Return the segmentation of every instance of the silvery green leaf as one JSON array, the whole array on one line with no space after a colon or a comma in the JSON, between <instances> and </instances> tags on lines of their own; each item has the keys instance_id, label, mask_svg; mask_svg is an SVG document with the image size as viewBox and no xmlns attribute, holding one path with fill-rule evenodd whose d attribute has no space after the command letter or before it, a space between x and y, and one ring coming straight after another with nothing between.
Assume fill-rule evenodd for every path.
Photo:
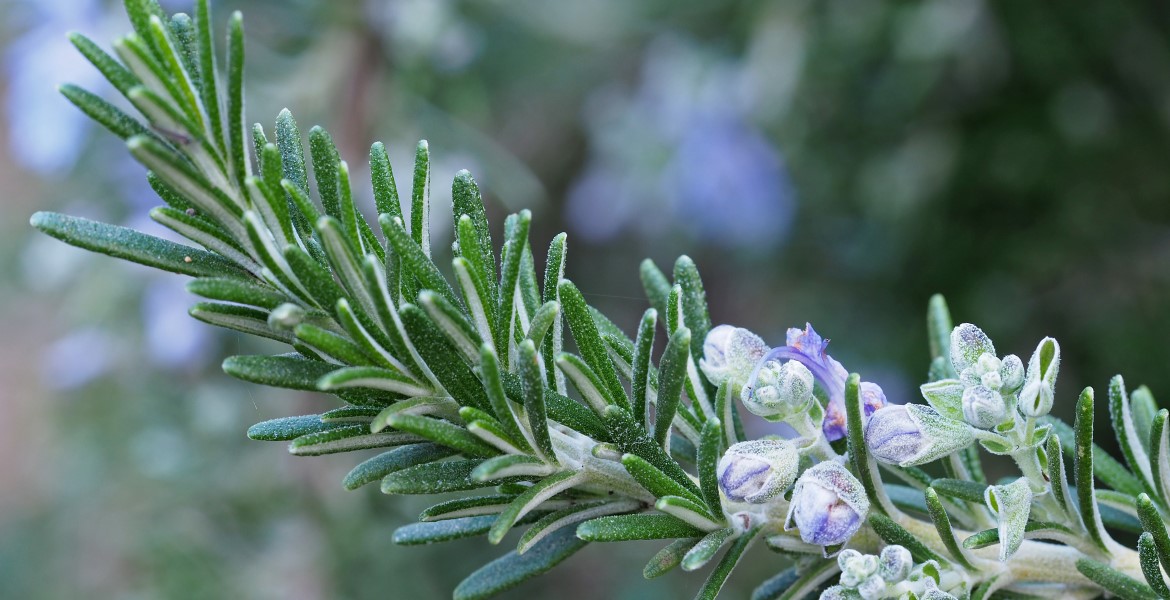
<instances>
[{"instance_id":1,"label":"silvery green leaf","mask_svg":"<svg viewBox=\"0 0 1170 600\"><path fill-rule=\"evenodd\" d=\"M479 361L479 347L483 342L480 335L460 310L440 295L430 290L424 290L419 293L419 303L434 323L440 327L450 340L462 353L470 361Z\"/></svg>"},{"instance_id":2,"label":"silvery green leaf","mask_svg":"<svg viewBox=\"0 0 1170 600\"><path fill-rule=\"evenodd\" d=\"M193 216L182 210L168 206L153 208L150 213L151 219L235 263L258 277L262 274L262 267L249 255L247 250L219 226L198 216Z\"/></svg>"},{"instance_id":3,"label":"silvery green leaf","mask_svg":"<svg viewBox=\"0 0 1170 600\"><path fill-rule=\"evenodd\" d=\"M46 234L77 247L167 271L197 277L206 276L215 277L248 278L247 274L228 260L211 253L144 234L128 228L50 212L36 212L30 219L31 225Z\"/></svg>"},{"instance_id":4,"label":"silvery green leaf","mask_svg":"<svg viewBox=\"0 0 1170 600\"><path fill-rule=\"evenodd\" d=\"M138 135L156 137L153 132L137 120L98 96L75 85L69 84L64 84L59 87L60 93L89 117L118 137L124 140Z\"/></svg>"},{"instance_id":5,"label":"silvery green leaf","mask_svg":"<svg viewBox=\"0 0 1170 600\"><path fill-rule=\"evenodd\" d=\"M989 486L985 492L985 503L997 518L1000 543L999 560L1005 563L1018 550L1023 541L1025 530L1033 499L1033 493L1026 478L1020 478L1008 485Z\"/></svg>"},{"instance_id":6,"label":"silvery green leaf","mask_svg":"<svg viewBox=\"0 0 1170 600\"><path fill-rule=\"evenodd\" d=\"M381 489L384 494L432 494L479 489L510 481L520 481L521 477L490 481L479 481L471 478L472 471L482 463L483 459L459 459L417 465L391 473L382 480Z\"/></svg>"},{"instance_id":7,"label":"silvery green leaf","mask_svg":"<svg viewBox=\"0 0 1170 600\"><path fill-rule=\"evenodd\" d=\"M721 517L715 517L710 514L706 505L689 497L669 495L659 498L654 507L664 513L672 515L705 531L717 530L725 525L725 519Z\"/></svg>"},{"instance_id":8,"label":"silvery green leaf","mask_svg":"<svg viewBox=\"0 0 1170 600\"><path fill-rule=\"evenodd\" d=\"M946 559L934 552L920 540L896 522L888 517L879 513L874 513L869 516L868 522L878 536L889 544L901 546L910 551L916 563L923 563L929 561L935 561L941 564L947 564Z\"/></svg>"},{"instance_id":9,"label":"silvery green leaf","mask_svg":"<svg viewBox=\"0 0 1170 600\"><path fill-rule=\"evenodd\" d=\"M625 390L617 376L616 371L583 296L574 284L567 280L562 280L558 285L559 300L567 322L585 362L597 375L611 400L628 409L629 405Z\"/></svg>"},{"instance_id":10,"label":"silvery green leaf","mask_svg":"<svg viewBox=\"0 0 1170 600\"><path fill-rule=\"evenodd\" d=\"M705 536L686 553L681 563L682 569L686 571L692 571L701 568L706 565L725 544L735 535L736 531L732 528L724 528L713 531Z\"/></svg>"},{"instance_id":11,"label":"silvery green leaf","mask_svg":"<svg viewBox=\"0 0 1170 600\"><path fill-rule=\"evenodd\" d=\"M410 232L415 244L421 251L424 256L429 259L431 255L430 236L430 201L431 169L429 147L427 140L420 140L416 147L412 186L412 203Z\"/></svg>"},{"instance_id":12,"label":"silvery green leaf","mask_svg":"<svg viewBox=\"0 0 1170 600\"><path fill-rule=\"evenodd\" d=\"M743 533L738 537L713 570L696 596L696 600L714 600L718 595L724 583L748 547L755 540L760 528L754 528Z\"/></svg>"},{"instance_id":13,"label":"silvery green leaf","mask_svg":"<svg viewBox=\"0 0 1170 600\"><path fill-rule=\"evenodd\" d=\"M1092 447L1094 424L1094 393L1090 386L1083 390L1077 403L1074 427L1075 434L1074 471L1081 516L1088 534L1097 547L1108 554L1108 545L1111 540L1102 523L1100 515L1100 509L1094 494L1094 463L1095 453Z\"/></svg>"},{"instance_id":14,"label":"silvery green leaf","mask_svg":"<svg viewBox=\"0 0 1170 600\"><path fill-rule=\"evenodd\" d=\"M485 343L479 349L479 368L478 373L494 413L502 426L503 431L514 444L519 444L518 448L525 453L532 451L523 432L523 428L511 403L506 396L501 376L501 366L493 347Z\"/></svg>"},{"instance_id":15,"label":"silvery green leaf","mask_svg":"<svg viewBox=\"0 0 1170 600\"><path fill-rule=\"evenodd\" d=\"M1138 543L1139 559L1142 571L1147 583L1159 598L1165 598L1170 597L1170 587L1167 586L1165 578L1159 566L1159 556L1153 536L1149 532L1145 532L1139 538Z\"/></svg>"},{"instance_id":16,"label":"silvery green leaf","mask_svg":"<svg viewBox=\"0 0 1170 600\"><path fill-rule=\"evenodd\" d=\"M613 502L605 501L572 505L544 516L525 532L517 546L517 553L523 554L535 546L543 539L556 532L566 528L575 533L575 526L581 522L600 517L630 512L640 509L642 505L639 501L624 500ZM541 507L546 507L549 503L545 502Z\"/></svg>"},{"instance_id":17,"label":"silvery green leaf","mask_svg":"<svg viewBox=\"0 0 1170 600\"><path fill-rule=\"evenodd\" d=\"M702 538L676 539L653 556L643 569L643 574L646 579L651 579L667 573L680 565L684 557Z\"/></svg>"},{"instance_id":18,"label":"silvery green leaf","mask_svg":"<svg viewBox=\"0 0 1170 600\"><path fill-rule=\"evenodd\" d=\"M504 477L519 476L544 477L554 473L556 468L539 459L530 456L513 454L498 456L488 459L474 470L470 476L474 479L486 481Z\"/></svg>"},{"instance_id":19,"label":"silvery green leaf","mask_svg":"<svg viewBox=\"0 0 1170 600\"><path fill-rule=\"evenodd\" d=\"M305 434L293 439L289 446L289 453L300 456L313 456L358 450L418 443L425 439L410 433L395 431L391 432L371 433L365 424L345 425L323 431Z\"/></svg>"},{"instance_id":20,"label":"silvery green leaf","mask_svg":"<svg viewBox=\"0 0 1170 600\"><path fill-rule=\"evenodd\" d=\"M554 359L557 366L573 384L583 399L600 415L606 407L615 404L609 389L594 370L581 358L569 353L563 352Z\"/></svg>"},{"instance_id":21,"label":"silvery green leaf","mask_svg":"<svg viewBox=\"0 0 1170 600\"><path fill-rule=\"evenodd\" d=\"M488 535L489 543L498 544L517 521L545 501L562 492L588 481L589 475L585 472L563 471L544 478L534 484L523 493L516 497L509 506L502 511L493 525Z\"/></svg>"},{"instance_id":22,"label":"silvery green leaf","mask_svg":"<svg viewBox=\"0 0 1170 600\"><path fill-rule=\"evenodd\" d=\"M1160 498L1164 504L1170 499L1170 427L1167 426L1170 415L1166 409L1161 409L1154 418L1150 431L1148 444L1150 448L1150 466L1156 489L1155 497Z\"/></svg>"},{"instance_id":23,"label":"silvery green leaf","mask_svg":"<svg viewBox=\"0 0 1170 600\"><path fill-rule=\"evenodd\" d=\"M975 569L967 552L959 543L952 529L950 517L947 513L936 491L928 486L924 494L929 514L941 541L947 549L951 558L968 569Z\"/></svg>"},{"instance_id":24,"label":"silvery green leaf","mask_svg":"<svg viewBox=\"0 0 1170 600\"><path fill-rule=\"evenodd\" d=\"M565 233L560 233L551 241L547 255L545 275L543 285L543 302L559 301L559 282L563 278L565 262L567 251L567 237ZM567 393L563 375L550 358L559 354L563 349L563 319L559 317L554 320L551 334L545 339L541 354L545 357L545 365L547 385L559 394L563 395Z\"/></svg>"},{"instance_id":25,"label":"silvery green leaf","mask_svg":"<svg viewBox=\"0 0 1170 600\"><path fill-rule=\"evenodd\" d=\"M547 419L547 409L545 401L545 390L543 376L535 345L532 340L527 340L520 345L518 367L523 395L523 403L527 424L527 430L531 434L535 448L544 459L553 464L557 464L557 457L551 441Z\"/></svg>"},{"instance_id":26,"label":"silvery green leaf","mask_svg":"<svg viewBox=\"0 0 1170 600\"><path fill-rule=\"evenodd\" d=\"M236 305L204 302L193 305L188 311L191 316L206 323L234 330L291 344L293 339L288 333L274 330L267 324L268 312L257 309Z\"/></svg>"},{"instance_id":27,"label":"silvery green leaf","mask_svg":"<svg viewBox=\"0 0 1170 600\"><path fill-rule=\"evenodd\" d=\"M398 311L408 338L414 346L422 362L427 365L436 379L443 387L447 395L457 399L461 405L473 407L488 411L492 409L481 382L460 357L458 351L432 321L416 306L403 304Z\"/></svg>"},{"instance_id":28,"label":"silvery green leaf","mask_svg":"<svg viewBox=\"0 0 1170 600\"><path fill-rule=\"evenodd\" d=\"M299 416L278 418L255 424L248 429L247 434L249 439L264 441L288 441L307 434L326 431L342 427L346 425L325 423L319 419L320 415L305 415Z\"/></svg>"},{"instance_id":29,"label":"silvery green leaf","mask_svg":"<svg viewBox=\"0 0 1170 600\"><path fill-rule=\"evenodd\" d=\"M1159 407L1148 387L1141 385L1130 394L1132 417L1143 445L1149 443L1152 424ZM1151 451L1148 445L1144 447L1147 452Z\"/></svg>"},{"instance_id":30,"label":"silvery green leaf","mask_svg":"<svg viewBox=\"0 0 1170 600\"><path fill-rule=\"evenodd\" d=\"M685 327L677 329L671 336L660 360L654 438L665 448L674 418L678 410L687 373L687 365L690 354L691 332Z\"/></svg>"},{"instance_id":31,"label":"silvery green leaf","mask_svg":"<svg viewBox=\"0 0 1170 600\"><path fill-rule=\"evenodd\" d=\"M978 327L969 323L963 323L953 329L950 336L950 359L956 372L961 373L966 369L974 366L982 354L996 355L994 346L986 334Z\"/></svg>"},{"instance_id":32,"label":"silvery green leaf","mask_svg":"<svg viewBox=\"0 0 1170 600\"><path fill-rule=\"evenodd\" d=\"M399 412L390 416L387 420L387 425L391 428L404 432L411 433L426 440L449 447L470 458L487 458L499 454L498 450L482 441L462 427L446 421L426 416L407 414Z\"/></svg>"},{"instance_id":33,"label":"silvery green leaf","mask_svg":"<svg viewBox=\"0 0 1170 600\"><path fill-rule=\"evenodd\" d=\"M515 499L515 495L487 495L464 497L448 500L424 509L420 515L419 520L423 522L429 522L460 518L471 516L496 515L506 507ZM546 505L556 504L551 502Z\"/></svg>"},{"instance_id":34,"label":"silvery green leaf","mask_svg":"<svg viewBox=\"0 0 1170 600\"><path fill-rule=\"evenodd\" d=\"M228 90L226 108L226 120L229 142L228 146L234 178L241 187L246 177L251 174L251 167L246 152L244 138L245 125L243 80L244 62L244 46L242 16L237 10L231 16L229 22L228 55Z\"/></svg>"},{"instance_id":35,"label":"silvery green leaf","mask_svg":"<svg viewBox=\"0 0 1170 600\"><path fill-rule=\"evenodd\" d=\"M551 300L540 306L533 315L529 329L525 337L530 340L537 346L542 346L545 337L552 328L554 324L560 318L560 304L554 300Z\"/></svg>"},{"instance_id":36,"label":"silvery green leaf","mask_svg":"<svg viewBox=\"0 0 1170 600\"><path fill-rule=\"evenodd\" d=\"M612 440L622 452L637 455L656 468L677 483L688 489L695 498L701 498L701 490L675 460L671 459L659 444L649 437L644 429L640 427L627 411L612 404L601 414L606 429L610 434Z\"/></svg>"},{"instance_id":37,"label":"silvery green leaf","mask_svg":"<svg viewBox=\"0 0 1170 600\"><path fill-rule=\"evenodd\" d=\"M427 443L421 443L399 447L366 460L353 468L344 478L343 484L347 489L352 490L381 479L393 472L419 464L429 463L452 455L456 452L449 448L435 444Z\"/></svg>"},{"instance_id":38,"label":"silvery green leaf","mask_svg":"<svg viewBox=\"0 0 1170 600\"><path fill-rule=\"evenodd\" d=\"M651 259L645 259L640 266L640 275L645 293L652 307L662 316L667 315L667 304L672 285L667 278Z\"/></svg>"},{"instance_id":39,"label":"silvery green leaf","mask_svg":"<svg viewBox=\"0 0 1170 600\"><path fill-rule=\"evenodd\" d=\"M502 364L508 366L514 337L512 328L516 326L517 305L523 310L522 297L518 287L521 259L523 255L523 249L528 245L528 235L531 219L531 211L523 210L516 215L509 216L509 220L513 223L511 227L506 226L506 240L502 254L497 316L498 320L496 330L500 336L496 341ZM519 325L526 328L526 322Z\"/></svg>"},{"instance_id":40,"label":"silvery green leaf","mask_svg":"<svg viewBox=\"0 0 1170 600\"><path fill-rule=\"evenodd\" d=\"M633 514L602 517L587 521L578 526L576 534L581 540L600 542L615 542L639 540L683 538L694 538L704 536L705 532L673 516L664 514Z\"/></svg>"},{"instance_id":41,"label":"silvery green leaf","mask_svg":"<svg viewBox=\"0 0 1170 600\"><path fill-rule=\"evenodd\" d=\"M944 379L921 385L920 390L922 395L927 402L940 413L952 419L959 420L963 419L962 400L964 385L958 379Z\"/></svg>"},{"instance_id":42,"label":"silvery green leaf","mask_svg":"<svg viewBox=\"0 0 1170 600\"><path fill-rule=\"evenodd\" d=\"M1141 441L1141 437L1134 422L1130 402L1123 379L1119 374L1111 379L1108 390L1111 421L1120 448L1131 471L1140 476L1148 493L1158 494L1158 488L1151 467L1151 462Z\"/></svg>"},{"instance_id":43,"label":"silvery green leaf","mask_svg":"<svg viewBox=\"0 0 1170 600\"><path fill-rule=\"evenodd\" d=\"M361 406L346 406L328 411L320 415L321 421L331 423L361 423L369 425L372 421L380 412L379 407Z\"/></svg>"},{"instance_id":44,"label":"silvery green leaf","mask_svg":"<svg viewBox=\"0 0 1170 600\"><path fill-rule=\"evenodd\" d=\"M683 255L677 259L674 268L674 280L681 288L682 294L681 299L683 310L683 320L688 329L692 331L692 355L697 358L703 356L703 343L712 326L708 311L705 291L695 263L690 257Z\"/></svg>"},{"instance_id":45,"label":"silvery green leaf","mask_svg":"<svg viewBox=\"0 0 1170 600\"><path fill-rule=\"evenodd\" d=\"M482 567L458 585L454 593L454 600L484 600L513 587L530 578L549 570L585 546L587 542L577 538L571 528L565 528L549 536L522 555L514 551Z\"/></svg>"},{"instance_id":46,"label":"silvery green leaf","mask_svg":"<svg viewBox=\"0 0 1170 600\"><path fill-rule=\"evenodd\" d=\"M364 353L360 347L346 337L310 323L303 323L296 326L294 330L297 339L316 350L345 364L364 366L370 365L374 362Z\"/></svg>"},{"instance_id":47,"label":"silvery green leaf","mask_svg":"<svg viewBox=\"0 0 1170 600\"><path fill-rule=\"evenodd\" d=\"M1080 573L1115 596L1129 600L1157 600L1158 596L1146 585L1105 564L1086 558L1077 559L1076 568Z\"/></svg>"},{"instance_id":48,"label":"silvery green leaf","mask_svg":"<svg viewBox=\"0 0 1170 600\"><path fill-rule=\"evenodd\" d=\"M656 392L651 390L650 377L652 371L651 356L653 348L658 311L650 307L643 315L639 325L635 346L635 353L632 361L631 370L632 405L633 414L639 424L644 425L648 422L648 413L649 407L656 399Z\"/></svg>"},{"instance_id":49,"label":"silvery green leaf","mask_svg":"<svg viewBox=\"0 0 1170 600\"><path fill-rule=\"evenodd\" d=\"M420 246L408 236L400 220L386 215L380 215L379 222L388 242L392 247L395 255L401 259L405 276L406 272L414 277L424 289L430 289L441 294L454 305L460 306L461 302L456 296L450 285Z\"/></svg>"},{"instance_id":50,"label":"silvery green leaf","mask_svg":"<svg viewBox=\"0 0 1170 600\"><path fill-rule=\"evenodd\" d=\"M634 454L624 454L621 461L626 470L638 483L655 497L677 496L686 498L696 502L701 502L701 495L696 493L691 487L685 486L670 477L644 459Z\"/></svg>"}]
</instances>

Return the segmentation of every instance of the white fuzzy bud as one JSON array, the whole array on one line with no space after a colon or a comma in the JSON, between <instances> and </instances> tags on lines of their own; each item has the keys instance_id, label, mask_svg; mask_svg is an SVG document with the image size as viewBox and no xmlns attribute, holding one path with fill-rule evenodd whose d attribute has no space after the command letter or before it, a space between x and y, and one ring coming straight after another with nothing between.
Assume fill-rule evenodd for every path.
<instances>
[{"instance_id":1,"label":"white fuzzy bud","mask_svg":"<svg viewBox=\"0 0 1170 600\"><path fill-rule=\"evenodd\" d=\"M720 488L727 497L733 501L757 504L766 502L778 496L788 489L796 478L799 462L799 452L790 441L764 439L738 443L730 447L721 458L717 466L717 475Z\"/></svg>"},{"instance_id":2,"label":"white fuzzy bud","mask_svg":"<svg viewBox=\"0 0 1170 600\"><path fill-rule=\"evenodd\" d=\"M748 411L771 420L780 420L805 411L813 400L814 376L803 364L795 360L790 360L783 363L776 361L769 361L762 366L758 375L754 389L745 386L741 394L741 399Z\"/></svg>"},{"instance_id":3,"label":"white fuzzy bud","mask_svg":"<svg viewBox=\"0 0 1170 600\"><path fill-rule=\"evenodd\" d=\"M717 386L732 378L737 378L742 381L746 381L757 363L770 349L763 339L746 329L727 325L719 325L708 332L703 344L703 356L699 361L699 367L710 382Z\"/></svg>"}]
</instances>

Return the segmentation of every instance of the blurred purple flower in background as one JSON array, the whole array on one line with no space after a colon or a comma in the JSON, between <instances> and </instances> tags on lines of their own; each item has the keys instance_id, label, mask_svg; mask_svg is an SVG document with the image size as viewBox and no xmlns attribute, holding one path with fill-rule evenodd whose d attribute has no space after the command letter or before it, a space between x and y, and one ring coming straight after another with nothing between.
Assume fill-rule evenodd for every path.
<instances>
[{"instance_id":1,"label":"blurred purple flower in background","mask_svg":"<svg viewBox=\"0 0 1170 600\"><path fill-rule=\"evenodd\" d=\"M794 209L794 194L781 155L749 118L753 97L748 85L743 84L743 68L737 61L711 57L684 39L663 35L648 48L638 88L632 92L612 87L600 89L587 104L584 118L590 138L590 159L568 194L567 219L587 240L602 241L631 230L637 235L655 237L683 231L706 242L727 247L775 248L786 236ZM664 219L643 219L646 214L664 215Z\"/></svg>"},{"instance_id":2,"label":"blurred purple flower in background","mask_svg":"<svg viewBox=\"0 0 1170 600\"><path fill-rule=\"evenodd\" d=\"M9 143L14 157L23 167L43 175L58 172L72 166L79 155L89 119L58 93L56 85L69 81L100 94L104 88L102 76L64 39L63 31L83 30L96 40L106 38L101 3L96 0L43 0L36 2L11 2L4 9L18 15L16 28L25 30L8 45L3 61L8 80L6 116L10 128Z\"/></svg>"}]
</instances>

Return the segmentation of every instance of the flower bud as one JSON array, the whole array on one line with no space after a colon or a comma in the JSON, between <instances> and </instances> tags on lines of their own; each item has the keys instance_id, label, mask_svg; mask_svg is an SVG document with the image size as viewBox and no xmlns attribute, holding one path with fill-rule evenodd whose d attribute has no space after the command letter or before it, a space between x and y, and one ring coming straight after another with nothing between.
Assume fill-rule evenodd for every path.
<instances>
[{"instance_id":1,"label":"flower bud","mask_svg":"<svg viewBox=\"0 0 1170 600\"><path fill-rule=\"evenodd\" d=\"M754 414L773 420L781 420L807 410L813 398L814 376L800 361L790 360L782 364L777 361L769 361L761 367L754 388L745 385L741 394L741 399L747 409Z\"/></svg>"},{"instance_id":2,"label":"flower bud","mask_svg":"<svg viewBox=\"0 0 1170 600\"><path fill-rule=\"evenodd\" d=\"M864 437L871 454L880 461L905 467L921 464L935 460L967 446L974 440L970 427L966 423L945 417L931 407L915 404L905 405L891 405L875 412L866 425Z\"/></svg>"},{"instance_id":3,"label":"flower bud","mask_svg":"<svg viewBox=\"0 0 1170 600\"><path fill-rule=\"evenodd\" d=\"M964 419L972 426L982 429L989 429L1003 422L1007 414L1008 407L1000 393L983 385L979 385L965 389L962 398L962 407ZM997 374L993 370L990 374Z\"/></svg>"},{"instance_id":4,"label":"flower bud","mask_svg":"<svg viewBox=\"0 0 1170 600\"><path fill-rule=\"evenodd\" d=\"M877 574L888 583L896 583L906 579L909 575L913 566L913 559L911 553L905 547L898 545L888 545L880 553Z\"/></svg>"},{"instance_id":5,"label":"flower bud","mask_svg":"<svg viewBox=\"0 0 1170 600\"><path fill-rule=\"evenodd\" d=\"M964 323L952 329L950 340L950 357L956 373L962 374L966 369L974 367L983 355L989 354L993 357L996 356L994 346L986 334L974 324Z\"/></svg>"},{"instance_id":6,"label":"flower bud","mask_svg":"<svg viewBox=\"0 0 1170 600\"><path fill-rule=\"evenodd\" d=\"M799 460L799 451L789 441L764 439L738 443L730 447L721 458L717 466L717 475L720 488L729 499L739 502L764 503L778 496L788 489L796 478Z\"/></svg>"},{"instance_id":7,"label":"flower bud","mask_svg":"<svg viewBox=\"0 0 1170 600\"><path fill-rule=\"evenodd\" d=\"M1054 338L1048 337L1041 341L1030 360L1019 398L1018 406L1021 413L1029 417L1038 417L1046 415L1051 409L1054 401L1054 388L1059 368L1060 356L1060 346Z\"/></svg>"},{"instance_id":8,"label":"flower bud","mask_svg":"<svg viewBox=\"0 0 1170 600\"><path fill-rule=\"evenodd\" d=\"M798 529L802 540L807 543L823 546L839 545L849 540L862 525L868 512L869 504L862 485L843 465L833 461L824 461L806 470L796 482L785 526L785 530Z\"/></svg>"},{"instance_id":9,"label":"flower bud","mask_svg":"<svg viewBox=\"0 0 1170 600\"><path fill-rule=\"evenodd\" d=\"M703 345L703 356L699 361L699 366L710 382L717 386L734 377L746 380L757 363L769 350L767 344L758 336L746 329L727 325L719 325L708 332Z\"/></svg>"},{"instance_id":10,"label":"flower bud","mask_svg":"<svg viewBox=\"0 0 1170 600\"><path fill-rule=\"evenodd\" d=\"M879 568L877 557L873 555L865 555L853 549L845 549L838 556L838 565L841 570L840 583L847 587L856 587L875 573Z\"/></svg>"},{"instance_id":11,"label":"flower bud","mask_svg":"<svg viewBox=\"0 0 1170 600\"><path fill-rule=\"evenodd\" d=\"M1019 390L1023 383L1025 372L1024 366L1020 358L1015 355L1007 355L1002 359L999 373L1001 381L1001 385L1000 389L1001 393L1009 394Z\"/></svg>"}]
</instances>

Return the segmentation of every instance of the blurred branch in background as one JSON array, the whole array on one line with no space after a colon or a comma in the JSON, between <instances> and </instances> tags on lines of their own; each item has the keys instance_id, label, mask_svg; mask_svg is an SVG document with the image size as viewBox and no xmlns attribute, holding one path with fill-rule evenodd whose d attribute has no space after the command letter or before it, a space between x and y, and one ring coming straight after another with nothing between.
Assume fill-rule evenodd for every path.
<instances>
[{"instance_id":1,"label":"blurred branch in background","mask_svg":"<svg viewBox=\"0 0 1170 600\"><path fill-rule=\"evenodd\" d=\"M507 210L532 207L543 225L568 230L573 241L573 278L597 306L631 329L645 305L620 295L638 279L631 257L731 259L734 269L704 270L714 317L782 339L784 328L811 320L849 343L833 347L897 401L907 400L926 360L921 307L931 292L944 292L961 319L979 322L1010 351L1024 353L1030 340L1056 334L1065 344L1065 392L1108 378L1110 365L1128 364L1128 379L1170 390L1162 341L1170 337L1170 169L1170 13L1158 2L1096 2L1076 7L1000 1L719 3L637 0L582 2L264 0L216 3L215 14L245 8L249 26L250 119L269 118L289 100L304 123L330 126L356 172L370 140L386 139L394 164L408 164L415 138L426 137L437 150L436 182L469 167L488 193L493 223ZM0 578L19 597L130 596L153 597L381 597L389 586L410 597L438 598L492 551L468 542L457 553L399 552L389 544L390 525L417 508L386 502L374 492L336 493L344 463L319 458L314 469L267 468L281 449L247 444L245 424L320 401L309 395L263 391L226 380L213 357L239 352L237 338L194 326L176 283L36 237L14 216L0 223L0 397ZM50 207L152 229L145 213L155 202L141 172L109 136L97 135L53 88L65 80L94 88L98 79L61 34L75 28L101 41L126 28L113 1L0 1L3 111L0 186L10 215ZM590 550L572 564L582 597L672 597L687 581L647 582ZM731 203L740 217L728 223L711 217ZM1058 399L1056 413L1069 415L1072 398ZM434 198L442 205L450 191L436 185ZM177 0L163 3L170 11L191 9ZM516 593L540 595L540 581Z\"/></svg>"}]
</instances>

